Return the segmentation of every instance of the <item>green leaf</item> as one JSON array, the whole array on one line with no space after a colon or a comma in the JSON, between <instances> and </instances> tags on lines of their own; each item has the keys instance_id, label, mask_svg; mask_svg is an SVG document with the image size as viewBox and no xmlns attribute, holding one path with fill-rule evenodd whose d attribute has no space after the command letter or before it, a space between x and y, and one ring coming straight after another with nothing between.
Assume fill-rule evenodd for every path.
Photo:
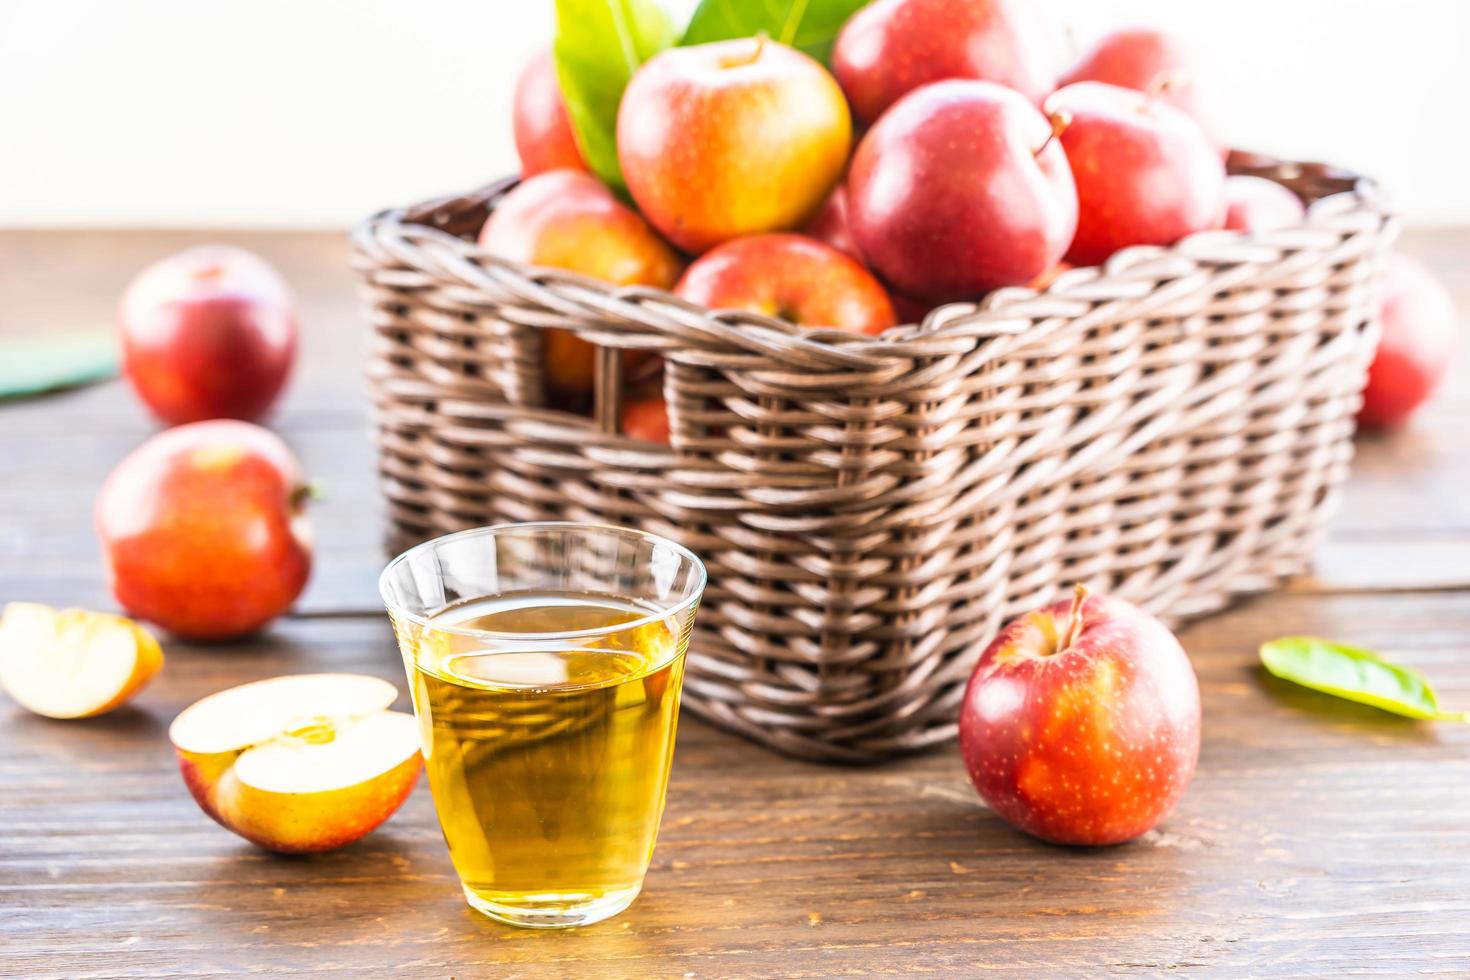
<instances>
[{"instance_id":1,"label":"green leaf","mask_svg":"<svg viewBox=\"0 0 1470 980\"><path fill-rule=\"evenodd\" d=\"M622 94L633 73L649 58L673 44L675 37L674 26L666 11L654 0L556 0L556 29L553 49L558 78L576 139L589 166L599 178L619 192L627 190L618 161L616 143L616 120Z\"/></svg>"},{"instance_id":2,"label":"green leaf","mask_svg":"<svg viewBox=\"0 0 1470 980\"><path fill-rule=\"evenodd\" d=\"M1312 689L1411 718L1426 720L1470 721L1470 713L1442 711L1426 678L1418 670L1386 661L1374 652L1312 637L1287 637L1263 643L1258 654L1269 672L1278 677Z\"/></svg>"},{"instance_id":3,"label":"green leaf","mask_svg":"<svg viewBox=\"0 0 1470 980\"><path fill-rule=\"evenodd\" d=\"M680 44L689 45L734 38L753 37L762 33L779 42L799 49L826 64L837 35L850 16L869 0L702 0L692 16Z\"/></svg>"},{"instance_id":4,"label":"green leaf","mask_svg":"<svg viewBox=\"0 0 1470 980\"><path fill-rule=\"evenodd\" d=\"M116 343L111 331L93 331L43 338L7 339L0 342L0 398L20 397L83 384L115 376L118 360Z\"/></svg>"}]
</instances>

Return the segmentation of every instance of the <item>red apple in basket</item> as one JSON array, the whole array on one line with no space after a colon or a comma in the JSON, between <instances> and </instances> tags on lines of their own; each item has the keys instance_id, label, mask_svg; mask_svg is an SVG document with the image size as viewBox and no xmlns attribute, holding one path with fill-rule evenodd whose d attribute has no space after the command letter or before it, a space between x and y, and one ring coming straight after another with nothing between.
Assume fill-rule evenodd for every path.
<instances>
[{"instance_id":1,"label":"red apple in basket","mask_svg":"<svg viewBox=\"0 0 1470 980\"><path fill-rule=\"evenodd\" d=\"M798 228L815 214L841 176L851 143L851 123L847 104L836 82L819 63L798 50L759 37L668 49L650 60L633 76L623 96L617 120L618 156L630 193L647 219L681 249L697 253L736 236Z\"/></svg>"},{"instance_id":2,"label":"red apple in basket","mask_svg":"<svg viewBox=\"0 0 1470 980\"><path fill-rule=\"evenodd\" d=\"M179 424L211 418L257 419L268 411L282 391L293 362L298 328L294 301L282 277L261 258L240 248L213 245L188 249L148 266L133 280L122 297L117 314L125 375L148 408L166 424Z\"/></svg>"},{"instance_id":3,"label":"red apple in basket","mask_svg":"<svg viewBox=\"0 0 1470 980\"><path fill-rule=\"evenodd\" d=\"M253 632L284 612L303 590L311 567L311 544L303 509L308 494L296 461L280 437L255 425L228 419L182 425L155 435L123 459L106 479L96 503L95 519L117 600L132 614L184 636L203 639L227 638Z\"/></svg>"},{"instance_id":4,"label":"red apple in basket","mask_svg":"<svg viewBox=\"0 0 1470 980\"><path fill-rule=\"evenodd\" d=\"M1269 179L1245 175L1233 175L1226 178L1224 189L1225 210L1223 228L1248 232L1265 232L1296 224L1304 218L1306 212L1301 199L1283 185Z\"/></svg>"},{"instance_id":5,"label":"red apple in basket","mask_svg":"<svg viewBox=\"0 0 1470 980\"><path fill-rule=\"evenodd\" d=\"M513 134L524 178L557 169L588 170L575 138L563 95L558 80L551 50L543 50L535 55L525 64L517 81L513 98Z\"/></svg>"},{"instance_id":6,"label":"red apple in basket","mask_svg":"<svg viewBox=\"0 0 1470 980\"><path fill-rule=\"evenodd\" d=\"M1078 214L1076 234L1065 258L1075 265L1099 265L1119 249L1135 245L1170 245L1196 231L1217 227L1221 221L1225 171L1217 150L1191 118L1158 97L1102 83L1081 82L1056 91L1045 101L1048 112L1068 122L1059 137L1076 183Z\"/></svg>"},{"instance_id":7,"label":"red apple in basket","mask_svg":"<svg viewBox=\"0 0 1470 980\"><path fill-rule=\"evenodd\" d=\"M869 130L855 153L848 179L850 218L858 245L873 268L895 289L916 298L939 300L971 297L1001 286L1026 284L1056 264L1070 244L1077 221L1077 196L1067 162L1049 120L1017 92L987 81L942 81L917 90L900 100Z\"/></svg>"},{"instance_id":8,"label":"red apple in basket","mask_svg":"<svg viewBox=\"0 0 1470 980\"><path fill-rule=\"evenodd\" d=\"M626 436L643 441L667 444L671 443L671 428L666 401L661 397L649 397L624 400L620 414L620 430Z\"/></svg>"},{"instance_id":9,"label":"red apple in basket","mask_svg":"<svg viewBox=\"0 0 1470 980\"><path fill-rule=\"evenodd\" d=\"M479 236L480 247L497 256L530 265L566 269L618 286L642 285L668 289L676 282L682 265L679 258L636 212L620 201L606 186L588 173L558 169L526 180L505 196L493 210ZM594 385L596 353L594 346L564 330L547 330L544 338L547 382L553 393L575 400L586 400ZM642 352L627 351L624 359L630 370L648 357Z\"/></svg>"},{"instance_id":10,"label":"red apple in basket","mask_svg":"<svg viewBox=\"0 0 1470 980\"><path fill-rule=\"evenodd\" d=\"M771 234L735 239L712 250L691 264L674 291L683 298L714 309L738 309L783 319L800 326L837 328L875 335L897 323L893 306L881 284L855 259L815 239L795 234Z\"/></svg>"},{"instance_id":11,"label":"red apple in basket","mask_svg":"<svg viewBox=\"0 0 1470 980\"><path fill-rule=\"evenodd\" d=\"M838 183L815 217L805 226L804 233L862 262L864 258L852 234L848 191L845 183Z\"/></svg>"},{"instance_id":12,"label":"red apple in basket","mask_svg":"<svg viewBox=\"0 0 1470 980\"><path fill-rule=\"evenodd\" d=\"M1213 76L1207 69L1203 58L1180 38L1154 28L1140 26L1116 30L1098 40L1058 81L1059 88L1081 81L1102 82L1142 92L1155 92L1161 100L1170 104L1192 117L1222 154L1228 152L1228 143L1220 136L1213 99L1215 91Z\"/></svg>"},{"instance_id":13,"label":"red apple in basket","mask_svg":"<svg viewBox=\"0 0 1470 980\"><path fill-rule=\"evenodd\" d=\"M833 69L859 120L871 123L900 98L924 84L951 78L988 80L1016 90L1037 104L1055 87L1059 35L1053 32L1032 0L876 0L854 13L837 37L832 56Z\"/></svg>"},{"instance_id":14,"label":"red apple in basket","mask_svg":"<svg viewBox=\"0 0 1470 980\"><path fill-rule=\"evenodd\" d=\"M965 691L959 722L960 750L970 777L985 802L1005 821L1042 839L1061 844L1102 845L1128 841L1146 832L1173 808L1193 777L1200 745L1200 706L1197 680L1188 658L1172 633L1155 619L1121 599L1088 595L1079 588L1075 597L1026 614L1006 626L982 654Z\"/></svg>"},{"instance_id":15,"label":"red apple in basket","mask_svg":"<svg viewBox=\"0 0 1470 980\"><path fill-rule=\"evenodd\" d=\"M1400 253L1391 253L1386 259L1380 309L1382 336L1369 372L1358 420L1365 428L1392 428L1403 424L1433 394L1453 360L1457 339L1457 316L1452 297L1442 283L1420 262Z\"/></svg>"}]
</instances>

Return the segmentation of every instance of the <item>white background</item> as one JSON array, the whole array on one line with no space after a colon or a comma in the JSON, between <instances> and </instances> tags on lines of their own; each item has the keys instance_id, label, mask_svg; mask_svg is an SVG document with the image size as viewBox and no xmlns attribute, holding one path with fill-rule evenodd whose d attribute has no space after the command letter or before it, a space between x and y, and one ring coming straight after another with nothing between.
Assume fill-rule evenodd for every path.
<instances>
[{"instance_id":1,"label":"white background","mask_svg":"<svg viewBox=\"0 0 1470 980\"><path fill-rule=\"evenodd\" d=\"M0 0L0 226L103 225L342 227L378 208L473 187L516 168L509 123L510 90L523 59L550 39L552 0ZM1084 43L1110 26L1149 21L1194 39L1213 62L1228 134L1236 145L1304 159L1326 159L1381 178L1414 224L1470 224L1470 130L1464 98L1470 94L1470 0L1037 0Z\"/></svg>"}]
</instances>

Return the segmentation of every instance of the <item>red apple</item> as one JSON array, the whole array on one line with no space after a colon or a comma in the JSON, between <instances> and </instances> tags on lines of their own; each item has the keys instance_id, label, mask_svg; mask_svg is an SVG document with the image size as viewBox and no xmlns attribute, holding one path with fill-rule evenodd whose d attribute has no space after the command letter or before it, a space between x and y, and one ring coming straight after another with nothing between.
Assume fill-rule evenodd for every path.
<instances>
[{"instance_id":1,"label":"red apple","mask_svg":"<svg viewBox=\"0 0 1470 980\"><path fill-rule=\"evenodd\" d=\"M622 433L631 438L668 445L671 441L671 426L666 403L662 396L623 401L620 416L620 428Z\"/></svg>"},{"instance_id":2,"label":"red apple","mask_svg":"<svg viewBox=\"0 0 1470 980\"><path fill-rule=\"evenodd\" d=\"M637 213L616 198L608 188L588 173L559 169L525 180L499 202L481 230L479 245L496 256L531 265L571 270L618 286L641 285L667 289L677 282L682 261ZM548 330L544 336L547 382L554 393L580 402L590 396L594 385L596 354L594 346L564 330ZM645 353L630 351L624 355L629 371L648 357Z\"/></svg>"},{"instance_id":3,"label":"red apple","mask_svg":"<svg viewBox=\"0 0 1470 980\"><path fill-rule=\"evenodd\" d=\"M130 613L188 637L207 639L231 637L251 633L286 611L307 582L311 561L310 537L302 512L307 494L296 460L278 436L258 426L238 421L218 420L188 424L156 434L124 458L105 480L94 514L117 599Z\"/></svg>"},{"instance_id":4,"label":"red apple","mask_svg":"<svg viewBox=\"0 0 1470 980\"><path fill-rule=\"evenodd\" d=\"M1102 845L1128 841L1146 832L1174 807L1193 777L1200 745L1200 706L1197 680L1188 658L1173 634L1155 619L1121 599L1088 595L1079 587L1076 597L1026 614L1005 627L983 653L966 688L959 721L960 748L969 776L985 802L1005 821L1042 839L1061 844Z\"/></svg>"},{"instance_id":5,"label":"red apple","mask_svg":"<svg viewBox=\"0 0 1470 980\"><path fill-rule=\"evenodd\" d=\"M838 183L817 214L805 227L804 233L850 256L861 263L864 259L852 233L850 219L849 196L845 183Z\"/></svg>"},{"instance_id":6,"label":"red apple","mask_svg":"<svg viewBox=\"0 0 1470 980\"><path fill-rule=\"evenodd\" d=\"M1204 67L1204 59L1180 38L1150 27L1133 27L1112 32L1098 41L1057 83L1062 86L1084 81L1102 82L1142 92L1156 92L1159 98L1191 116L1220 151L1228 153L1228 143L1220 137L1213 97L1213 79Z\"/></svg>"},{"instance_id":7,"label":"red apple","mask_svg":"<svg viewBox=\"0 0 1470 980\"><path fill-rule=\"evenodd\" d=\"M148 266L132 281L121 300L117 314L125 375L148 408L166 424L179 424L211 418L255 419L265 414L277 400L290 372L297 342L297 319L293 297L281 276L266 261L243 249L215 244L188 249Z\"/></svg>"},{"instance_id":8,"label":"red apple","mask_svg":"<svg viewBox=\"0 0 1470 980\"><path fill-rule=\"evenodd\" d=\"M526 62L517 81L513 97L513 134L524 178L557 169L588 170L585 160L576 141L550 49L539 52Z\"/></svg>"},{"instance_id":9,"label":"red apple","mask_svg":"<svg viewBox=\"0 0 1470 980\"><path fill-rule=\"evenodd\" d=\"M1419 261L1399 253L1391 253L1386 260L1380 307L1382 335L1369 371L1358 420L1361 426L1372 428L1392 428L1402 425L1433 394L1453 360L1457 341L1457 316L1452 297L1443 284Z\"/></svg>"},{"instance_id":10,"label":"red apple","mask_svg":"<svg viewBox=\"0 0 1470 980\"><path fill-rule=\"evenodd\" d=\"M1269 179L1245 175L1227 176L1224 186L1225 213L1223 228L1248 232L1266 232L1299 223L1305 215L1305 209L1300 198L1283 185Z\"/></svg>"},{"instance_id":11,"label":"red apple","mask_svg":"<svg viewBox=\"0 0 1470 980\"><path fill-rule=\"evenodd\" d=\"M1066 121L1060 139L1075 180L1079 206L1076 234L1065 258L1074 265L1099 265L1119 249L1135 245L1169 245L1194 232L1219 226L1222 216L1225 170L1217 150L1191 118L1155 96L1101 83L1083 82L1060 89L1046 100L1047 112Z\"/></svg>"},{"instance_id":12,"label":"red apple","mask_svg":"<svg viewBox=\"0 0 1470 980\"><path fill-rule=\"evenodd\" d=\"M646 218L679 248L697 253L737 236L798 228L814 215L839 179L850 149L852 120L838 84L818 62L799 51L759 37L668 49L651 59L634 75L622 98L617 121L618 156L629 191Z\"/></svg>"},{"instance_id":13,"label":"red apple","mask_svg":"<svg viewBox=\"0 0 1470 980\"><path fill-rule=\"evenodd\" d=\"M770 234L736 239L715 248L690 265L674 291L683 298L714 309L739 309L784 319L800 326L840 328L875 335L896 324L894 309L881 284L859 263L847 255L817 240L797 234Z\"/></svg>"},{"instance_id":14,"label":"red apple","mask_svg":"<svg viewBox=\"0 0 1470 980\"><path fill-rule=\"evenodd\" d=\"M1077 196L1067 162L1048 119L1016 91L985 81L944 81L917 90L900 100L869 130L856 151L847 181L853 234L867 261L892 287L913 297L938 300L971 297L1001 286L1026 284L1059 261L1072 239L1078 216Z\"/></svg>"},{"instance_id":15,"label":"red apple","mask_svg":"<svg viewBox=\"0 0 1470 980\"><path fill-rule=\"evenodd\" d=\"M1058 39L1029 0L877 0L854 13L838 36L832 55L833 70L859 119L870 124L904 95L925 84L946 79L974 79L992 81L1016 90L1037 105L1055 87Z\"/></svg>"}]
</instances>

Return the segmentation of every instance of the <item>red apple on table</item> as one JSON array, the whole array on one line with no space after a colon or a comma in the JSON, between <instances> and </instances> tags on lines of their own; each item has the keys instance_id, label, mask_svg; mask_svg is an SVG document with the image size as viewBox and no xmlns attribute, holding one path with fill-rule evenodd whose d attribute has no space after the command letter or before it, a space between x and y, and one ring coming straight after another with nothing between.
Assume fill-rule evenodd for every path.
<instances>
[{"instance_id":1,"label":"red apple on table","mask_svg":"<svg viewBox=\"0 0 1470 980\"><path fill-rule=\"evenodd\" d=\"M186 785L203 811L221 825L259 846L279 853L296 854L327 851L360 839L390 817L416 786L423 764L419 726L411 714L387 710L398 695L394 685L374 677L337 674L309 674L277 677L233 687L204 698L183 711L168 729Z\"/></svg>"},{"instance_id":2,"label":"red apple on table","mask_svg":"<svg viewBox=\"0 0 1470 980\"><path fill-rule=\"evenodd\" d=\"M713 309L738 309L783 319L800 326L837 328L875 335L896 324L893 306L881 284L858 261L826 244L799 234L769 234L730 240L691 263L674 291L678 296Z\"/></svg>"},{"instance_id":3,"label":"red apple on table","mask_svg":"<svg viewBox=\"0 0 1470 980\"><path fill-rule=\"evenodd\" d=\"M148 408L166 424L179 424L213 418L257 419L272 407L284 386L292 366L298 331L295 303L283 279L267 262L250 252L230 246L212 245L187 249L145 268L129 285L116 311L124 373Z\"/></svg>"},{"instance_id":4,"label":"red apple on table","mask_svg":"<svg viewBox=\"0 0 1470 980\"><path fill-rule=\"evenodd\" d=\"M838 183L816 215L804 229L804 233L848 255L862 263L864 259L851 230L849 196L845 183Z\"/></svg>"},{"instance_id":5,"label":"red apple on table","mask_svg":"<svg viewBox=\"0 0 1470 980\"><path fill-rule=\"evenodd\" d=\"M1180 38L1160 30L1141 26L1117 30L1099 39L1059 80L1058 87L1085 81L1102 82L1142 92L1154 92L1161 100L1183 111L1197 122L1214 145L1223 153L1228 151L1228 144L1220 135L1214 100L1216 90L1214 77L1208 70L1203 57Z\"/></svg>"},{"instance_id":6,"label":"red apple on table","mask_svg":"<svg viewBox=\"0 0 1470 980\"><path fill-rule=\"evenodd\" d=\"M644 64L626 87L617 117L618 156L630 194L651 224L683 250L698 253L736 236L799 228L816 213L841 176L852 138L848 106L835 80L817 61L794 49L759 37L667 49Z\"/></svg>"},{"instance_id":7,"label":"red apple on table","mask_svg":"<svg viewBox=\"0 0 1470 980\"><path fill-rule=\"evenodd\" d=\"M900 98L922 85L946 79L975 79L995 82L1016 90L1037 105L1055 87L1059 34L1053 32L1031 0L875 0L852 15L837 38L832 55L833 70L859 119L870 124Z\"/></svg>"},{"instance_id":8,"label":"red apple on table","mask_svg":"<svg viewBox=\"0 0 1470 980\"><path fill-rule=\"evenodd\" d=\"M576 141L550 49L543 50L527 61L518 78L513 97L513 133L523 178L558 169L588 170L585 160Z\"/></svg>"},{"instance_id":9,"label":"red apple on table","mask_svg":"<svg viewBox=\"0 0 1470 980\"><path fill-rule=\"evenodd\" d=\"M565 269L618 286L640 285L666 289L674 285L682 268L680 259L634 210L625 204L592 175L580 171L556 170L525 180L499 202L482 228L478 244L493 255L525 264ZM547 330L544 337L547 383L554 393L578 402L590 396L594 385L596 348L565 330ZM624 362L630 370L649 356L641 352L627 351Z\"/></svg>"},{"instance_id":10,"label":"red apple on table","mask_svg":"<svg viewBox=\"0 0 1470 980\"><path fill-rule=\"evenodd\" d=\"M1155 619L1122 599L1087 595L1080 587L1075 597L1026 614L1006 626L981 655L964 695L959 723L960 750L970 777L985 802L1005 821L1044 840L1062 844L1101 845L1128 841L1148 831L1173 808L1193 777L1200 744L1200 706L1197 679L1188 658L1172 633Z\"/></svg>"},{"instance_id":11,"label":"red apple on table","mask_svg":"<svg viewBox=\"0 0 1470 980\"><path fill-rule=\"evenodd\" d=\"M183 636L202 639L228 638L254 632L284 612L303 590L311 567L311 543L303 512L307 493L298 464L284 443L271 432L243 421L219 420L187 424L156 434L124 458L106 479L96 503L95 518L116 598L129 613Z\"/></svg>"},{"instance_id":12,"label":"red apple on table","mask_svg":"<svg viewBox=\"0 0 1470 980\"><path fill-rule=\"evenodd\" d=\"M1076 228L1078 203L1071 173L1050 121L1019 93L987 81L944 81L918 89L895 104L865 135L854 156L847 181L851 224L858 245L871 266L894 288L915 298L935 300L968 298L1001 286L1025 284L1061 261Z\"/></svg>"},{"instance_id":13,"label":"red apple on table","mask_svg":"<svg viewBox=\"0 0 1470 980\"><path fill-rule=\"evenodd\" d=\"M1380 307L1382 332L1378 348L1369 370L1358 420L1361 426L1372 428L1392 428L1400 426L1434 393L1453 360L1457 341L1458 323L1453 299L1443 284L1420 262L1402 253L1391 253L1386 257Z\"/></svg>"},{"instance_id":14,"label":"red apple on table","mask_svg":"<svg viewBox=\"0 0 1470 980\"><path fill-rule=\"evenodd\" d=\"M1226 178L1224 189L1225 212L1223 228L1247 232L1265 232L1300 223L1305 215L1305 209L1300 198L1283 185L1269 179L1246 175L1233 175Z\"/></svg>"},{"instance_id":15,"label":"red apple on table","mask_svg":"<svg viewBox=\"0 0 1470 980\"><path fill-rule=\"evenodd\" d=\"M1137 245L1170 245L1193 232L1218 227L1222 217L1225 169L1217 151L1193 119L1155 96L1101 83L1081 82L1056 91L1046 101L1047 112L1067 122L1059 137L1075 181L1078 200L1078 227L1065 259L1075 265L1099 265L1120 248Z\"/></svg>"}]
</instances>

